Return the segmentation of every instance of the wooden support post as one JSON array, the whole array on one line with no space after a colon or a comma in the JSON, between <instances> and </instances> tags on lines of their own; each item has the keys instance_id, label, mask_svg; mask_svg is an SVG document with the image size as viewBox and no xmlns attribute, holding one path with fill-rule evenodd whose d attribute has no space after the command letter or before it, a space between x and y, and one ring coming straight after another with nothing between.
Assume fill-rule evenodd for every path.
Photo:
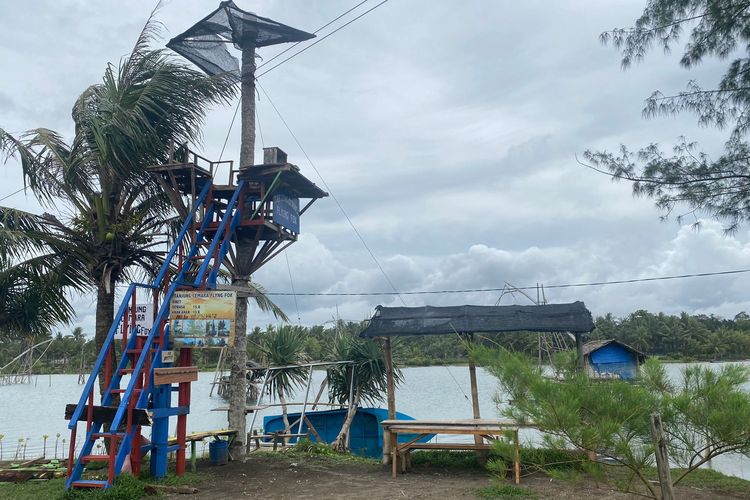
<instances>
[{"instance_id":1,"label":"wooden support post","mask_svg":"<svg viewBox=\"0 0 750 500\"><path fill-rule=\"evenodd\" d=\"M391 338L385 337L382 344L383 353L387 376L387 393L388 415L388 420L394 420L396 417L395 390L394 368L393 364ZM392 438L388 435L384 434L383 453L383 463L386 464L390 461L390 453L393 441L395 441L395 433ZM396 470L394 464L394 476Z\"/></svg>"},{"instance_id":2,"label":"wooden support post","mask_svg":"<svg viewBox=\"0 0 750 500\"><path fill-rule=\"evenodd\" d=\"M520 449L519 430L515 429L513 434L514 440L514 480L515 484L520 484Z\"/></svg>"},{"instance_id":3,"label":"wooden support post","mask_svg":"<svg viewBox=\"0 0 750 500\"><path fill-rule=\"evenodd\" d=\"M478 395L478 390L476 374L476 365L470 356L469 361L469 368L472 403L473 417L475 419L481 419ZM477 450L477 459L483 464L486 460L487 454L483 451ZM476 445L481 445L484 441L482 437L478 435L474 435L474 440ZM473 342L473 336L469 335L467 339L469 343Z\"/></svg>"},{"instance_id":4,"label":"wooden support post","mask_svg":"<svg viewBox=\"0 0 750 500\"><path fill-rule=\"evenodd\" d=\"M662 493L662 500L674 500L674 495L666 443L660 414L655 413L651 415L651 431L655 446L655 453L658 475Z\"/></svg>"},{"instance_id":5,"label":"wooden support post","mask_svg":"<svg viewBox=\"0 0 750 500\"><path fill-rule=\"evenodd\" d=\"M583 347L581 333L576 332L574 336L575 336L576 349L577 361L576 367L578 371L584 371Z\"/></svg>"}]
</instances>

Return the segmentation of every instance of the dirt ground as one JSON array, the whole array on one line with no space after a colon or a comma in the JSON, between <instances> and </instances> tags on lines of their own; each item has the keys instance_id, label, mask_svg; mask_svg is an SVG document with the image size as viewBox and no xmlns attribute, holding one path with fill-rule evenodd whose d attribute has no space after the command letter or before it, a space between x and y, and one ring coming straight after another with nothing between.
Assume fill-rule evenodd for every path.
<instances>
[{"instance_id":1,"label":"dirt ground","mask_svg":"<svg viewBox=\"0 0 750 500\"><path fill-rule=\"evenodd\" d=\"M233 462L227 465L213 467L205 466L199 469L201 480L197 485L199 492L191 496L177 495L172 498L207 500L253 498L286 499L362 499L374 500L397 499L453 499L476 498L476 491L491 484L488 474L480 470L464 470L418 467L394 479L390 478L390 467L377 464L333 461L324 457L288 457L281 454L277 456L259 455L251 456L246 463ZM543 476L532 476L522 480L522 486L531 490L540 498L587 500L644 498L622 493L591 481L572 483L559 481ZM691 488L677 488L676 497L682 499L703 499L744 498L741 496L729 496Z\"/></svg>"}]
</instances>

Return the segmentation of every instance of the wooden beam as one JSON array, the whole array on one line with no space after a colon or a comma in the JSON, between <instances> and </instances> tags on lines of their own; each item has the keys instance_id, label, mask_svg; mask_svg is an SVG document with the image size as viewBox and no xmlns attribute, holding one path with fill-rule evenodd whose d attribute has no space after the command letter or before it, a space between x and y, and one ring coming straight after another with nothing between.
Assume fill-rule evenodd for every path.
<instances>
[{"instance_id":1,"label":"wooden beam","mask_svg":"<svg viewBox=\"0 0 750 500\"><path fill-rule=\"evenodd\" d=\"M154 385L158 385L178 383L193 382L198 380L198 366L180 366L180 367L160 368L154 368Z\"/></svg>"}]
</instances>

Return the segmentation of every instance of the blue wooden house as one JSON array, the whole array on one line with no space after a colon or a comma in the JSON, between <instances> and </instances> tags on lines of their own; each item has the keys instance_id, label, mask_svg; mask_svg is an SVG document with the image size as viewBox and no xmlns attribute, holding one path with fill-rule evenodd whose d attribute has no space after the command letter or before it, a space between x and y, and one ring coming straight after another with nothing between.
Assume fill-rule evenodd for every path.
<instances>
[{"instance_id":1,"label":"blue wooden house","mask_svg":"<svg viewBox=\"0 0 750 500\"><path fill-rule=\"evenodd\" d=\"M631 380L636 378L640 366L645 360L647 356L639 351L617 340L597 340L584 343L583 348L584 366L590 377L598 379L614 379Z\"/></svg>"}]
</instances>

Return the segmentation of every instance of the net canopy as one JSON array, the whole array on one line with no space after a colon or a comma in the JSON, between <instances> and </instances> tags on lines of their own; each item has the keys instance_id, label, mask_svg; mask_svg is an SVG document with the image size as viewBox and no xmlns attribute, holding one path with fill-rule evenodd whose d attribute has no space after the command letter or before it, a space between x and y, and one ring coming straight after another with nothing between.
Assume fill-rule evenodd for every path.
<instances>
[{"instance_id":1,"label":"net canopy","mask_svg":"<svg viewBox=\"0 0 750 500\"><path fill-rule=\"evenodd\" d=\"M366 329L359 335L362 337L379 337L459 333L463 334L525 331L587 333L595 328L590 311L586 307L583 302L577 301L572 303L533 305L479 306L470 305L441 307L426 306L420 307L388 307L378 306Z\"/></svg>"},{"instance_id":2,"label":"net canopy","mask_svg":"<svg viewBox=\"0 0 750 500\"><path fill-rule=\"evenodd\" d=\"M240 9L231 1L222 1L216 10L184 32L169 41L167 46L190 61L210 75L226 73L232 75L239 81L241 75L239 60L229 52L228 45L232 44L239 50L249 46L260 47L289 42L298 42L311 39L314 35Z\"/></svg>"}]
</instances>

